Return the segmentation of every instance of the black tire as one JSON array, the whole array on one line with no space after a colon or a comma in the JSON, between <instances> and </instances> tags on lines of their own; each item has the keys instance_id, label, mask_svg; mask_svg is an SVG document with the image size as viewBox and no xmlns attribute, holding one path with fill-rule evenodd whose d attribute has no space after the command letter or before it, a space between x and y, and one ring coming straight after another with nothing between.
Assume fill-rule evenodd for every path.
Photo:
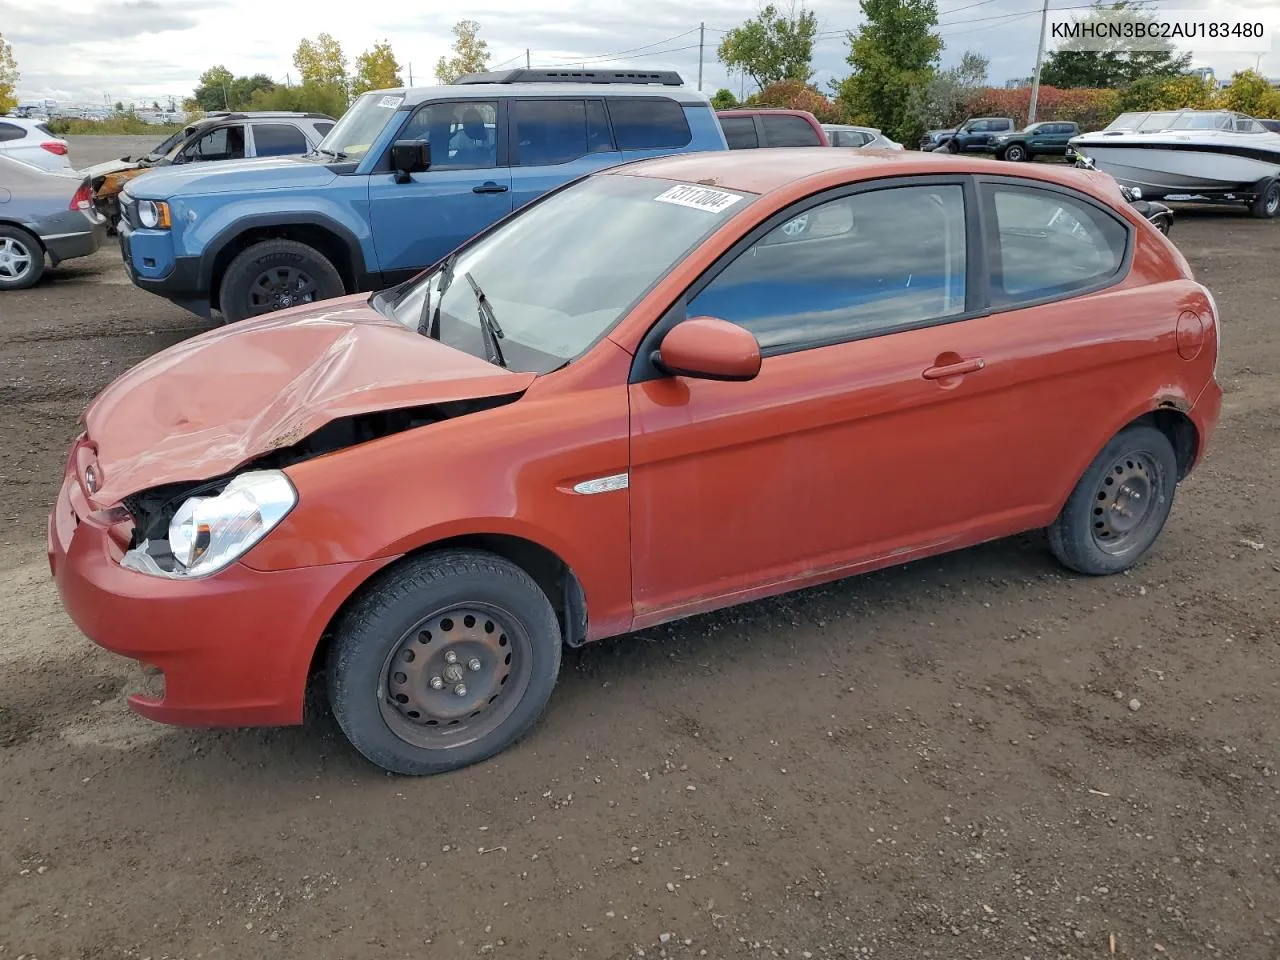
<instances>
[{"instance_id":1,"label":"black tire","mask_svg":"<svg viewBox=\"0 0 1280 960\"><path fill-rule=\"evenodd\" d=\"M273 239L254 244L235 257L224 274L219 293L219 306L225 320L231 322L299 305L341 296L346 292L341 276L330 260L314 248L296 241Z\"/></svg>"},{"instance_id":2,"label":"black tire","mask_svg":"<svg viewBox=\"0 0 1280 960\"><path fill-rule=\"evenodd\" d=\"M1030 155L1026 148L1020 144L1015 143L1006 147L1002 159L1011 162L1023 162L1030 160Z\"/></svg>"},{"instance_id":3,"label":"black tire","mask_svg":"<svg viewBox=\"0 0 1280 960\"><path fill-rule=\"evenodd\" d=\"M491 758L523 736L539 718L558 679L563 641L557 617L545 593L525 571L501 557L481 551L455 550L412 558L387 571L354 602L339 621L327 661L327 681L330 704L338 724L357 751L384 770L407 775L428 775L461 768ZM474 677L473 689L451 696ZM445 661L452 652L458 660Z\"/></svg>"},{"instance_id":4,"label":"black tire","mask_svg":"<svg viewBox=\"0 0 1280 960\"><path fill-rule=\"evenodd\" d=\"M950 154L957 154L960 149L958 144L954 138L946 142L944 149Z\"/></svg>"},{"instance_id":5,"label":"black tire","mask_svg":"<svg viewBox=\"0 0 1280 960\"><path fill-rule=\"evenodd\" d=\"M1062 564L1079 573L1097 576L1115 574L1130 568L1146 554L1161 532L1171 510L1179 473L1175 452L1167 436L1152 426L1137 423L1122 430L1106 445L1076 485L1058 517L1047 531L1052 551ZM1135 520L1132 511L1139 509L1144 512Z\"/></svg>"},{"instance_id":6,"label":"black tire","mask_svg":"<svg viewBox=\"0 0 1280 960\"><path fill-rule=\"evenodd\" d=\"M42 276L45 268L45 250L34 236L22 228L8 225L0 225L0 291L16 290L28 288L36 284Z\"/></svg>"},{"instance_id":7,"label":"black tire","mask_svg":"<svg viewBox=\"0 0 1280 960\"><path fill-rule=\"evenodd\" d=\"M1267 219L1275 218L1280 211L1280 181L1272 180L1264 186L1255 197L1250 206L1250 213L1252 217Z\"/></svg>"}]
</instances>

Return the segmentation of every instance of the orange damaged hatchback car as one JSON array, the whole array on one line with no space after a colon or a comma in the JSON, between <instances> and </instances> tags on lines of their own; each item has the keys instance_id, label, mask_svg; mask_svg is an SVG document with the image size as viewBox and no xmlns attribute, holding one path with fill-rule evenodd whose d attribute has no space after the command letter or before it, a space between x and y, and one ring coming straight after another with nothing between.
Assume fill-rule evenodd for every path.
<instances>
[{"instance_id":1,"label":"orange damaged hatchback car","mask_svg":"<svg viewBox=\"0 0 1280 960\"><path fill-rule=\"evenodd\" d=\"M185 726L299 724L309 676L324 674L331 709L357 751L387 771L426 775L490 758L531 728L550 696L568 646L1037 528L1066 567L1093 576L1125 571L1149 550L1167 519L1178 484L1200 460L1219 414L1217 308L1176 247L1132 209L1108 174L1039 164L1015 169L965 157L774 149L659 158L606 169L544 195L395 289L303 306L213 330L157 354L114 381L86 410L48 527L49 563L69 615L95 643L144 664L152 686L129 701L140 715Z\"/></svg>"}]
</instances>

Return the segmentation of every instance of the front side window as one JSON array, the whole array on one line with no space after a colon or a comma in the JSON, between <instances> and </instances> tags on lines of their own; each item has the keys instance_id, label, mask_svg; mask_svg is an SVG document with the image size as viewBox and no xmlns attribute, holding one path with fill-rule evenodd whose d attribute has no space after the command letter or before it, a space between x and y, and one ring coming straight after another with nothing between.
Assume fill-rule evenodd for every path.
<instances>
[{"instance_id":1,"label":"front side window","mask_svg":"<svg viewBox=\"0 0 1280 960\"><path fill-rule=\"evenodd\" d=\"M516 143L515 165L534 166L563 164L592 153L612 150L612 142L601 102L576 99L557 100L519 100L511 104Z\"/></svg>"},{"instance_id":2,"label":"front side window","mask_svg":"<svg viewBox=\"0 0 1280 960\"><path fill-rule=\"evenodd\" d=\"M399 135L399 139L426 140L431 147L431 169L484 169L497 167L497 105L495 101L443 101L425 106L413 116Z\"/></svg>"},{"instance_id":3,"label":"front side window","mask_svg":"<svg viewBox=\"0 0 1280 960\"><path fill-rule=\"evenodd\" d=\"M242 124L219 127L204 134L183 151L183 159L190 161L204 161L242 159L245 155L244 128Z\"/></svg>"},{"instance_id":4,"label":"front side window","mask_svg":"<svg viewBox=\"0 0 1280 960\"><path fill-rule=\"evenodd\" d=\"M630 150L683 147L691 142L692 134L681 105L673 100L662 98L611 97L607 100L609 116L619 150Z\"/></svg>"},{"instance_id":5,"label":"front side window","mask_svg":"<svg viewBox=\"0 0 1280 960\"><path fill-rule=\"evenodd\" d=\"M763 114L762 119L766 138L771 147L804 146L819 146L821 142L813 127L801 117L783 114Z\"/></svg>"},{"instance_id":6,"label":"front side window","mask_svg":"<svg viewBox=\"0 0 1280 960\"><path fill-rule=\"evenodd\" d=\"M297 128L288 124L265 124L255 124L253 131L256 155L260 157L297 155L304 154L309 150L305 135Z\"/></svg>"},{"instance_id":7,"label":"front side window","mask_svg":"<svg viewBox=\"0 0 1280 960\"><path fill-rule=\"evenodd\" d=\"M965 313L966 232L963 187L949 184L884 188L842 197L809 209L786 221L741 253L688 303L687 316L713 316L744 326L756 336L763 350L776 352L872 336Z\"/></svg>"},{"instance_id":8,"label":"front side window","mask_svg":"<svg viewBox=\"0 0 1280 960\"><path fill-rule=\"evenodd\" d=\"M995 304L1007 305L1059 296L1098 285L1116 276L1124 262L1129 235L1128 229L1112 216L1086 202L1061 193L1037 188L986 183L983 188L985 204L995 214L997 247L992 256L992 299Z\"/></svg>"},{"instance_id":9,"label":"front side window","mask_svg":"<svg viewBox=\"0 0 1280 960\"><path fill-rule=\"evenodd\" d=\"M545 373L580 355L623 318L635 302L715 230L755 199L753 194L637 176L606 175L587 178L528 207L434 271L407 284L386 305L376 296L373 305L408 327L437 335L442 342L478 356L487 356L475 286L482 290L502 331L500 344L505 364L512 369ZM440 309L437 330L427 322Z\"/></svg>"}]
</instances>

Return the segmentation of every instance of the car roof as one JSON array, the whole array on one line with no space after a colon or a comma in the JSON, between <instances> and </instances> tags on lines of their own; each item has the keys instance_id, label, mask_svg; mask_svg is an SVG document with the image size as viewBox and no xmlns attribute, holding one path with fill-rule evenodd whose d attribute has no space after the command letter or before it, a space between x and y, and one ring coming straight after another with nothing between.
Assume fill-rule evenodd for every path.
<instances>
[{"instance_id":1,"label":"car roof","mask_svg":"<svg viewBox=\"0 0 1280 960\"><path fill-rule=\"evenodd\" d=\"M723 116L765 114L777 114L799 116L808 118L814 116L810 112L797 109L766 107L738 107L717 110L717 114Z\"/></svg>"},{"instance_id":2,"label":"car roof","mask_svg":"<svg viewBox=\"0 0 1280 960\"><path fill-rule=\"evenodd\" d=\"M594 175L632 175L711 185L762 195L789 188L803 181L815 191L845 183L908 175L982 174L1012 176L1072 187L1108 201L1115 200L1115 181L1108 175L1060 164L1018 165L1016 170L987 158L913 151L864 153L855 151L819 150L801 147L760 150L704 151L643 160L607 168Z\"/></svg>"},{"instance_id":3,"label":"car roof","mask_svg":"<svg viewBox=\"0 0 1280 960\"><path fill-rule=\"evenodd\" d=\"M284 118L321 120L333 122L334 118L325 114L320 113L285 111L216 111L207 114L188 125L197 125L205 123L233 120L276 119Z\"/></svg>"},{"instance_id":4,"label":"car roof","mask_svg":"<svg viewBox=\"0 0 1280 960\"><path fill-rule=\"evenodd\" d=\"M412 108L431 100L503 98L550 97L659 97L690 105L706 105L708 99L696 90L657 84L581 83L549 82L545 83L473 83L411 88L393 88L369 92L380 95L405 97L402 107Z\"/></svg>"}]
</instances>

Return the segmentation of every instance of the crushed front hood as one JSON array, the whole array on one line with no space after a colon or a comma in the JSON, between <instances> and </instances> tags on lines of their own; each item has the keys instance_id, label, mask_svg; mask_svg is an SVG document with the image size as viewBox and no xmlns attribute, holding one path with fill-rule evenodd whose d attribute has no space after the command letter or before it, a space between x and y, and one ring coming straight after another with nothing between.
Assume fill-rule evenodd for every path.
<instances>
[{"instance_id":1,"label":"crushed front hood","mask_svg":"<svg viewBox=\"0 0 1280 960\"><path fill-rule=\"evenodd\" d=\"M95 508L110 507L134 492L168 483L201 480L222 475L268 452L294 444L335 419L364 413L522 393L536 375L508 371L419 334L383 317L367 305L367 295L355 295L251 319L206 332L149 357L114 381L87 407L83 419L94 457L97 489L88 496Z\"/></svg>"},{"instance_id":2,"label":"crushed front hood","mask_svg":"<svg viewBox=\"0 0 1280 960\"><path fill-rule=\"evenodd\" d=\"M124 158L108 161L84 168L80 172L85 176L93 179L124 170L134 169L141 165L140 160L126 160Z\"/></svg>"}]
</instances>

